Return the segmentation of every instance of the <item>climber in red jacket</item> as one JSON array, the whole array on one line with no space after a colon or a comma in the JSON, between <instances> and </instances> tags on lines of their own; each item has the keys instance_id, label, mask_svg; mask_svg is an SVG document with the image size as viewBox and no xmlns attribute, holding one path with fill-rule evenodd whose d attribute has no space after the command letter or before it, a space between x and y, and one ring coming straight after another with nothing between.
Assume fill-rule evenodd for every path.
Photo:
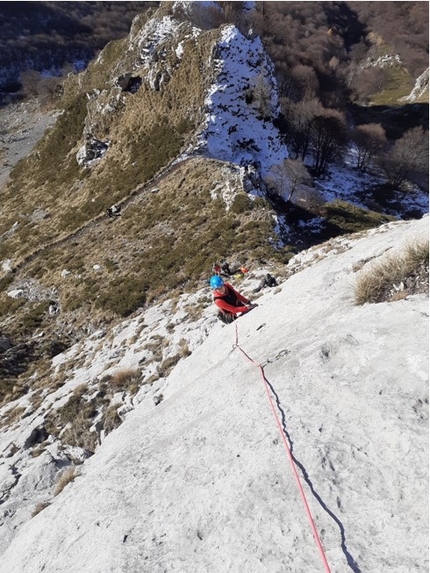
<instances>
[{"instance_id":1,"label":"climber in red jacket","mask_svg":"<svg viewBox=\"0 0 430 573\"><path fill-rule=\"evenodd\" d=\"M210 278L210 285L213 291L213 296L214 302L220 310L218 313L218 318L223 322L227 324L230 323L236 319L238 314L245 313L259 305L254 304L238 292L229 284L224 282L220 276L215 275Z\"/></svg>"}]
</instances>

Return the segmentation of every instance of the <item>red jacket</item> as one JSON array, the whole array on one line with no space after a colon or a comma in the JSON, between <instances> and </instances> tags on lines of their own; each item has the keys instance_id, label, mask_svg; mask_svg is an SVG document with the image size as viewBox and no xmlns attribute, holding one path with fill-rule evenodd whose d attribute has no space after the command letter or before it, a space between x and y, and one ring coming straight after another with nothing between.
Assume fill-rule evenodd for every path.
<instances>
[{"instance_id":1,"label":"red jacket","mask_svg":"<svg viewBox=\"0 0 430 573\"><path fill-rule=\"evenodd\" d=\"M248 311L248 307L243 305L250 304L250 301L243 296L238 292L228 283L223 283L226 288L226 293L222 295L216 292L214 294L214 302L221 310L230 314L236 314Z\"/></svg>"}]
</instances>

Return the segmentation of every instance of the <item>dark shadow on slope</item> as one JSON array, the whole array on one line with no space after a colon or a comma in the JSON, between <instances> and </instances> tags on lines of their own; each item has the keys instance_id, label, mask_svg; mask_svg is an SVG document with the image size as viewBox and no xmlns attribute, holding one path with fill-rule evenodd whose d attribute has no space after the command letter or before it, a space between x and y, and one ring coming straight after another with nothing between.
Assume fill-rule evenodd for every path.
<instances>
[{"instance_id":1,"label":"dark shadow on slope","mask_svg":"<svg viewBox=\"0 0 430 573\"><path fill-rule=\"evenodd\" d=\"M354 104L349 107L349 112L353 119L355 125L374 123L381 124L385 131L388 139L398 139L402 137L406 131L414 127L422 127L427 131L429 128L429 108L428 103L413 103L400 106L390 106L376 105L362 106Z\"/></svg>"},{"instance_id":2,"label":"dark shadow on slope","mask_svg":"<svg viewBox=\"0 0 430 573\"><path fill-rule=\"evenodd\" d=\"M324 510L335 522L339 528L341 537L341 547L347 561L347 564L354 573L361 573L361 570L348 550L346 542L346 536L344 526L340 520L327 506L315 489L311 480L304 466L298 461L293 452L293 442L287 428L285 414L280 402L279 398L271 384L264 375L265 380L271 390L276 402L277 407L281 415L282 428L285 436L288 441L292 458L295 464L300 470L305 481L311 490L312 494Z\"/></svg>"},{"instance_id":3,"label":"dark shadow on slope","mask_svg":"<svg viewBox=\"0 0 430 573\"><path fill-rule=\"evenodd\" d=\"M293 245L298 250L307 249L315 245L319 245L335 237L366 231L397 219L422 218L423 210L417 203L416 207L412 204L407 208L406 204L401 205L401 195L388 194L385 186L380 189L363 191L363 203L369 204L368 208L361 208L348 201L339 199L317 205L311 209L289 201L285 201L278 196L270 198L273 207L279 215L283 217L286 224L286 229L281 237L285 244ZM382 202L385 196L386 213L381 204L377 202L376 197ZM397 208L403 215L398 214Z\"/></svg>"},{"instance_id":4,"label":"dark shadow on slope","mask_svg":"<svg viewBox=\"0 0 430 573\"><path fill-rule=\"evenodd\" d=\"M420 219L426 211L424 208L414 205L413 200L409 206L407 200L407 192L396 189L387 184L378 184L355 192L355 197L364 204L368 205L371 209L378 212L396 216L404 220L416 219Z\"/></svg>"},{"instance_id":5,"label":"dark shadow on slope","mask_svg":"<svg viewBox=\"0 0 430 573\"><path fill-rule=\"evenodd\" d=\"M320 244L330 239L343 234L347 232L339 226L329 222L315 213L290 201L284 201L283 198L271 196L270 200L274 208L278 214L283 216L290 230L288 237L285 238L287 243L295 245L300 250L307 249L315 245Z\"/></svg>"}]
</instances>

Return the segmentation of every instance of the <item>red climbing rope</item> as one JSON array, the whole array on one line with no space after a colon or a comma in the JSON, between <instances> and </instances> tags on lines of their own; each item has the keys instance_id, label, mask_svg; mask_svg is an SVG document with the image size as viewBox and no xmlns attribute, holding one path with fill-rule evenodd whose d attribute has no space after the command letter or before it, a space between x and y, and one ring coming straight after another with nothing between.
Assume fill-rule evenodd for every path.
<instances>
[{"instance_id":1,"label":"red climbing rope","mask_svg":"<svg viewBox=\"0 0 430 573\"><path fill-rule=\"evenodd\" d=\"M326 573L330 573L330 569L317 531L300 481L290 448L287 441L276 411L262 366L247 355L245 351L241 348L238 342L238 333L237 324L235 324L236 330L236 341L232 348L238 348L248 361L258 368L260 372L272 412L273 414L291 466L299 491L312 531Z\"/></svg>"}]
</instances>

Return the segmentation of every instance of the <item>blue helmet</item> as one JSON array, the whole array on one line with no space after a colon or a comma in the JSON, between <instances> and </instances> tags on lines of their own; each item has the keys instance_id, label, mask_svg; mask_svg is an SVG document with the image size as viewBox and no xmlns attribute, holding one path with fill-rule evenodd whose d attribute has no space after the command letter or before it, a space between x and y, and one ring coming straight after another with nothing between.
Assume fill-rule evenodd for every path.
<instances>
[{"instance_id":1,"label":"blue helmet","mask_svg":"<svg viewBox=\"0 0 430 573\"><path fill-rule=\"evenodd\" d=\"M217 275L215 275L210 278L210 287L213 289L221 288L224 284L224 283L221 277Z\"/></svg>"}]
</instances>

